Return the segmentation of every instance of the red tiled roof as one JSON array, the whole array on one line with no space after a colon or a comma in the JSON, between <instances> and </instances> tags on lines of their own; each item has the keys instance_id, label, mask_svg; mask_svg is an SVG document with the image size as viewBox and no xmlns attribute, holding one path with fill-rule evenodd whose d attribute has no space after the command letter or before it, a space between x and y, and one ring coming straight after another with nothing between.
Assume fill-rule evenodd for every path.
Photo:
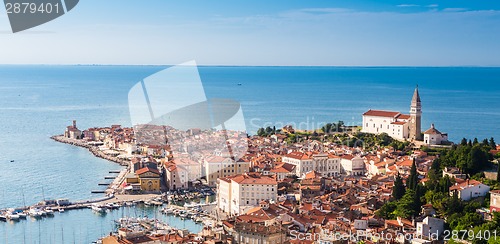
<instances>
[{"instance_id":1,"label":"red tiled roof","mask_svg":"<svg viewBox=\"0 0 500 244\"><path fill-rule=\"evenodd\" d=\"M436 129L432 127L431 128L427 130L424 132L422 133L425 134L442 134L441 132Z\"/></svg>"},{"instance_id":2,"label":"red tiled roof","mask_svg":"<svg viewBox=\"0 0 500 244\"><path fill-rule=\"evenodd\" d=\"M277 185L277 181L273 178L272 177L255 174L254 174L244 173L246 174L242 174L229 177L228 178L234 181L239 184L256 184L273 185Z\"/></svg>"},{"instance_id":3,"label":"red tiled roof","mask_svg":"<svg viewBox=\"0 0 500 244\"><path fill-rule=\"evenodd\" d=\"M406 159L406 160L398 162L395 163L399 166L406 166L411 167L413 163L413 161L409 159Z\"/></svg>"},{"instance_id":4,"label":"red tiled roof","mask_svg":"<svg viewBox=\"0 0 500 244\"><path fill-rule=\"evenodd\" d=\"M147 167L143 168L142 168L136 171L136 174L139 175L143 174L147 172L151 172L159 175L160 174L158 170Z\"/></svg>"},{"instance_id":5,"label":"red tiled roof","mask_svg":"<svg viewBox=\"0 0 500 244\"><path fill-rule=\"evenodd\" d=\"M460 190L468 188L472 186L476 186L483 183L480 182L472 179L471 180L467 180L461 183L450 187L449 190Z\"/></svg>"},{"instance_id":6,"label":"red tiled roof","mask_svg":"<svg viewBox=\"0 0 500 244\"><path fill-rule=\"evenodd\" d=\"M373 110L370 110L366 112L362 115L370 116L385 117L395 117L399 115L401 113L392 111Z\"/></svg>"},{"instance_id":7,"label":"red tiled roof","mask_svg":"<svg viewBox=\"0 0 500 244\"><path fill-rule=\"evenodd\" d=\"M390 124L400 125L404 125L408 122L398 121L397 122L393 122Z\"/></svg>"},{"instance_id":8,"label":"red tiled roof","mask_svg":"<svg viewBox=\"0 0 500 244\"><path fill-rule=\"evenodd\" d=\"M406 119L407 120L411 118L411 116L409 115L401 114L396 118L399 119Z\"/></svg>"},{"instance_id":9,"label":"red tiled roof","mask_svg":"<svg viewBox=\"0 0 500 244\"><path fill-rule=\"evenodd\" d=\"M270 170L270 172L275 173L288 173L292 172L288 170L283 167L276 167L278 168L274 168Z\"/></svg>"},{"instance_id":10,"label":"red tiled roof","mask_svg":"<svg viewBox=\"0 0 500 244\"><path fill-rule=\"evenodd\" d=\"M341 157L341 158L349 160L351 160L355 157L352 155L347 154L342 156Z\"/></svg>"},{"instance_id":11,"label":"red tiled roof","mask_svg":"<svg viewBox=\"0 0 500 244\"><path fill-rule=\"evenodd\" d=\"M306 154L301 152L292 152L284 156L291 158L302 160L310 159L308 158L310 157Z\"/></svg>"},{"instance_id":12,"label":"red tiled roof","mask_svg":"<svg viewBox=\"0 0 500 244\"><path fill-rule=\"evenodd\" d=\"M312 179L321 177L321 173L315 171L311 171L305 174L305 179Z\"/></svg>"}]
</instances>

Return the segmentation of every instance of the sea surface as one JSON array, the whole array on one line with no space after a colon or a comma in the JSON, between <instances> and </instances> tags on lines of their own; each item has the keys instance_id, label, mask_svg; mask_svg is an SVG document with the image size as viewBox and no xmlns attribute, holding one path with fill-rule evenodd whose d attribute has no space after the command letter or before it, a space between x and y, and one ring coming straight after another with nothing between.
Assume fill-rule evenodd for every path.
<instances>
[{"instance_id":1,"label":"sea surface","mask_svg":"<svg viewBox=\"0 0 500 244\"><path fill-rule=\"evenodd\" d=\"M320 127L325 123L342 120L346 125L361 125L361 114L370 109L394 110L408 113L414 88L418 85L422 101L422 130L426 130L433 122L438 130L448 133L450 140L457 142L463 137L483 139L493 137L500 141L500 68L454 67L435 68L403 67L202 67L198 70L208 98L231 98L241 103L248 132L254 134L259 127L276 125L277 129L289 123L300 129L312 129ZM2 65L0 72L0 209L34 204L44 199L66 198L77 200L101 197L101 195L91 194L90 190L103 189L96 184L103 182L109 171L120 169L119 165L95 157L84 149L52 141L49 137L56 134L62 134L66 126L76 119L79 128L120 124L127 127L131 125L128 107L128 93L131 87L144 78L169 66L28 66ZM113 212L102 218L87 210L71 211L40 221L0 222L0 243L63 243L89 243L112 230L113 219L121 217L121 212ZM170 223L180 228L184 226L193 231L199 231L201 226L171 218ZM167 90L164 95L174 94L176 90Z\"/></svg>"}]
</instances>

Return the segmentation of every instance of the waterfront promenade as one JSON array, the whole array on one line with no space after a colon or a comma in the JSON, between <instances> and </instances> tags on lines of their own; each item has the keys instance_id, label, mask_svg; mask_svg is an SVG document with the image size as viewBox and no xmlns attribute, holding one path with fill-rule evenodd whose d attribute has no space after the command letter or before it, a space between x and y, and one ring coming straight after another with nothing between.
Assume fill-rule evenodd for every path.
<instances>
[{"instance_id":1,"label":"waterfront promenade","mask_svg":"<svg viewBox=\"0 0 500 244\"><path fill-rule=\"evenodd\" d=\"M64 137L63 135L58 135L56 136L52 136L51 139L52 139L59 142L73 145L86 148L92 153L96 156L110 161L118 163L123 166L129 166L128 160L120 158L115 156L109 155L99 149L98 146L92 145L87 142L83 140L72 139Z\"/></svg>"}]
</instances>

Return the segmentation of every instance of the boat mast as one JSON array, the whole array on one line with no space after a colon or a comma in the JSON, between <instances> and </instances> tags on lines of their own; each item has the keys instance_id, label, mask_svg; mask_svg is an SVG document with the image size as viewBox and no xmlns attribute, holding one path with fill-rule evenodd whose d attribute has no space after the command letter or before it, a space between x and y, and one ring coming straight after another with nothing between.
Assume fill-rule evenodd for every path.
<instances>
[{"instance_id":1,"label":"boat mast","mask_svg":"<svg viewBox=\"0 0 500 244\"><path fill-rule=\"evenodd\" d=\"M26 205L24 192L24 188L22 186L22 190L23 202L23 208L26 209Z\"/></svg>"}]
</instances>

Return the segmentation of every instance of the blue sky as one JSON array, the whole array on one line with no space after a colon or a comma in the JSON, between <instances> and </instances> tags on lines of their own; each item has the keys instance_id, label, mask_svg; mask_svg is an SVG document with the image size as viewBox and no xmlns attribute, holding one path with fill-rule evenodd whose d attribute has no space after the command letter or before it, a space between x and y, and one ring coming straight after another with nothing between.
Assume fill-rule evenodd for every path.
<instances>
[{"instance_id":1,"label":"blue sky","mask_svg":"<svg viewBox=\"0 0 500 244\"><path fill-rule=\"evenodd\" d=\"M0 10L0 63L5 64L176 64L195 59L198 64L213 65L321 65L366 66L500 66L500 5L486 1L361 1L357 0L347 1L284 0L266 1L212 1L200 0L170 1L152 0L148 1L130 0L82 0L73 10L58 19L24 32L12 34L4 8Z\"/></svg>"}]
</instances>

